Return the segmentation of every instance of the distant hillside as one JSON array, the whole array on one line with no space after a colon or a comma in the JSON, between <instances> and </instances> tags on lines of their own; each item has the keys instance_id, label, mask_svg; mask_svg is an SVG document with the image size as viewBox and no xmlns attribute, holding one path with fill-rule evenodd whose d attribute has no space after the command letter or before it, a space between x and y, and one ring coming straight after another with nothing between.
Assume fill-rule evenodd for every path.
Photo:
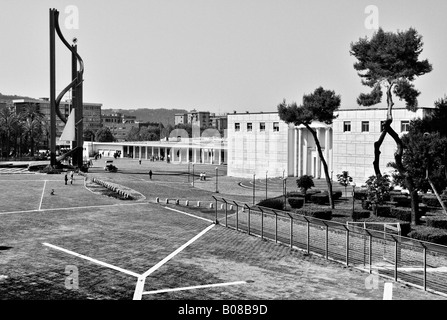
<instances>
[{"instance_id":1,"label":"distant hillside","mask_svg":"<svg viewBox=\"0 0 447 320\"><path fill-rule=\"evenodd\" d=\"M32 98L24 96L12 95L4 95L0 93L0 102L7 103L7 104L11 104L12 102L12 100L23 99L32 99Z\"/></svg>"},{"instance_id":2,"label":"distant hillside","mask_svg":"<svg viewBox=\"0 0 447 320\"><path fill-rule=\"evenodd\" d=\"M155 109L142 108L140 109L102 109L102 114L121 113L130 116L135 116L138 122L161 122L165 127L169 124L174 125L174 118L176 113L186 113L188 110L180 109L167 109L163 108Z\"/></svg>"}]
</instances>

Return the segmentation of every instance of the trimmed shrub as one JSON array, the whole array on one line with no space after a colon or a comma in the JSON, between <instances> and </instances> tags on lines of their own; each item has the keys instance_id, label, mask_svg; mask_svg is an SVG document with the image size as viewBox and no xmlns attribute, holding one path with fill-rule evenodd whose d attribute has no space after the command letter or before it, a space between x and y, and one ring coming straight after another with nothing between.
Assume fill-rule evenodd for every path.
<instances>
[{"instance_id":1,"label":"trimmed shrub","mask_svg":"<svg viewBox=\"0 0 447 320\"><path fill-rule=\"evenodd\" d=\"M391 208L390 214L391 216L396 218L397 219L408 222L411 222L411 208L404 208L394 207L396 208Z\"/></svg>"},{"instance_id":2,"label":"trimmed shrub","mask_svg":"<svg viewBox=\"0 0 447 320\"><path fill-rule=\"evenodd\" d=\"M328 209L323 209L319 210L313 209L297 209L295 212L298 214L304 215L304 216L316 218L326 220L331 220L332 218L332 210Z\"/></svg>"},{"instance_id":3,"label":"trimmed shrub","mask_svg":"<svg viewBox=\"0 0 447 320\"><path fill-rule=\"evenodd\" d=\"M430 227L426 227L418 226L415 229L408 233L408 237L413 238L419 240L431 242L444 245L447 245L447 230Z\"/></svg>"},{"instance_id":4,"label":"trimmed shrub","mask_svg":"<svg viewBox=\"0 0 447 320\"><path fill-rule=\"evenodd\" d=\"M426 195L422 196L422 203L423 203L430 207L441 207L441 205L438 200L436 196L429 196ZM443 201L445 205L446 201L444 201L445 200L441 198Z\"/></svg>"},{"instance_id":5,"label":"trimmed shrub","mask_svg":"<svg viewBox=\"0 0 447 320\"><path fill-rule=\"evenodd\" d=\"M298 191L290 191L292 192L287 192L286 195L287 198L291 197L296 198L296 197L300 197L304 198L304 194Z\"/></svg>"},{"instance_id":6,"label":"trimmed shrub","mask_svg":"<svg viewBox=\"0 0 447 320\"><path fill-rule=\"evenodd\" d=\"M357 210L359 211L354 211L354 213L352 217L355 220L361 219L365 219L370 217L370 211L368 210Z\"/></svg>"},{"instance_id":7,"label":"trimmed shrub","mask_svg":"<svg viewBox=\"0 0 447 320\"><path fill-rule=\"evenodd\" d=\"M366 200L367 196L367 190L365 189L361 189L359 190L355 190L354 195L354 199L359 200Z\"/></svg>"},{"instance_id":8,"label":"trimmed shrub","mask_svg":"<svg viewBox=\"0 0 447 320\"><path fill-rule=\"evenodd\" d=\"M288 200L288 202L292 208L296 209L301 208L304 206L304 198L302 197L289 197Z\"/></svg>"},{"instance_id":9,"label":"trimmed shrub","mask_svg":"<svg viewBox=\"0 0 447 320\"><path fill-rule=\"evenodd\" d=\"M403 195L401 191L391 191L389 192L390 196L392 202L393 201L393 197L396 196L401 196Z\"/></svg>"},{"instance_id":10,"label":"trimmed shrub","mask_svg":"<svg viewBox=\"0 0 447 320\"><path fill-rule=\"evenodd\" d=\"M328 194L315 194L310 197L311 202L315 204L324 205L329 203L329 198Z\"/></svg>"},{"instance_id":11,"label":"trimmed shrub","mask_svg":"<svg viewBox=\"0 0 447 320\"><path fill-rule=\"evenodd\" d=\"M385 205L393 207L393 206L397 206L397 202L391 201L385 201L384 204Z\"/></svg>"},{"instance_id":12,"label":"trimmed shrub","mask_svg":"<svg viewBox=\"0 0 447 320\"><path fill-rule=\"evenodd\" d=\"M377 207L376 214L377 216L384 217L390 217L390 212L392 207L391 206L383 205L378 205Z\"/></svg>"},{"instance_id":13,"label":"trimmed shrub","mask_svg":"<svg viewBox=\"0 0 447 320\"><path fill-rule=\"evenodd\" d=\"M334 191L332 193L333 200L339 200L342 196L342 191L338 190ZM327 194L328 196L328 191L324 190L326 191L323 191L323 194Z\"/></svg>"},{"instance_id":14,"label":"trimmed shrub","mask_svg":"<svg viewBox=\"0 0 447 320\"><path fill-rule=\"evenodd\" d=\"M419 203L419 211L421 215L425 215L429 210L428 206L427 205L423 203Z\"/></svg>"},{"instance_id":15,"label":"trimmed shrub","mask_svg":"<svg viewBox=\"0 0 447 320\"><path fill-rule=\"evenodd\" d=\"M399 195L401 196L393 196L392 199L393 202L396 202L398 207L411 207L411 199L403 195Z\"/></svg>"},{"instance_id":16,"label":"trimmed shrub","mask_svg":"<svg viewBox=\"0 0 447 320\"><path fill-rule=\"evenodd\" d=\"M438 217L427 217L425 221L426 221L426 226L430 227L443 229L447 229L447 220L446 218Z\"/></svg>"},{"instance_id":17,"label":"trimmed shrub","mask_svg":"<svg viewBox=\"0 0 447 320\"><path fill-rule=\"evenodd\" d=\"M308 190L305 197L306 202L310 202L311 201L311 197L316 194L320 194L322 192L319 190Z\"/></svg>"},{"instance_id":18,"label":"trimmed shrub","mask_svg":"<svg viewBox=\"0 0 447 320\"><path fill-rule=\"evenodd\" d=\"M279 210L283 210L284 208L284 202L282 199L276 198L270 198L260 201L257 205L259 206L266 207Z\"/></svg>"},{"instance_id":19,"label":"trimmed shrub","mask_svg":"<svg viewBox=\"0 0 447 320\"><path fill-rule=\"evenodd\" d=\"M362 199L362 209L367 210L372 210L371 202L368 200L364 199L363 201Z\"/></svg>"}]
</instances>

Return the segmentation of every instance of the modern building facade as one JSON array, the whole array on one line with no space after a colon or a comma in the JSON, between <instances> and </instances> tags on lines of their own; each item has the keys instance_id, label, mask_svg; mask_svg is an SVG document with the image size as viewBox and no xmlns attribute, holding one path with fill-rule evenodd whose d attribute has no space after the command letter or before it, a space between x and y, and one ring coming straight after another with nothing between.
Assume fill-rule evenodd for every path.
<instances>
[{"instance_id":1,"label":"modern building facade","mask_svg":"<svg viewBox=\"0 0 447 320\"><path fill-rule=\"evenodd\" d=\"M102 114L102 126L109 128L116 141L125 141L127 136L129 132L132 128L139 128L139 124L135 122L137 121L135 116L126 116L121 113L114 113L110 114Z\"/></svg>"},{"instance_id":2,"label":"modern building facade","mask_svg":"<svg viewBox=\"0 0 447 320\"><path fill-rule=\"evenodd\" d=\"M236 113L228 115L228 128L227 132L228 146L228 176L250 177L254 174L258 177L298 177L305 174L320 178L325 178L323 167L312 134L303 126L295 126L281 121L276 111L271 113ZM347 171L357 184L362 185L369 176L373 175L374 143L379 138L382 124L386 117L386 108L363 108L339 110L337 119L330 125L314 122L311 127L315 130L322 149L323 155L328 165L330 177L335 181L337 174ZM394 107L393 112L393 119L392 128L401 135L407 132L410 120L424 117L431 112L433 108L425 107L412 112L404 108ZM383 172L387 171L387 163L393 161L396 145L393 139L387 135L381 147L381 154L380 165Z\"/></svg>"},{"instance_id":3,"label":"modern building facade","mask_svg":"<svg viewBox=\"0 0 447 320\"><path fill-rule=\"evenodd\" d=\"M174 119L174 125L181 124L190 124L194 123L200 127L207 127L211 126L210 113L211 112L203 111L199 111L193 110L187 113L181 113L175 114Z\"/></svg>"}]
</instances>

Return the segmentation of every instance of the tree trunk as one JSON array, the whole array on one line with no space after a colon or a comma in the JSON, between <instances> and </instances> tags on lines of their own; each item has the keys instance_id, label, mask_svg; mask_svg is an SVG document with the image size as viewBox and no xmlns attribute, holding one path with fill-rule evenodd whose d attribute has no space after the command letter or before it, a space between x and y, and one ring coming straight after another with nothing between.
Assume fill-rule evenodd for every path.
<instances>
[{"instance_id":1,"label":"tree trunk","mask_svg":"<svg viewBox=\"0 0 447 320\"><path fill-rule=\"evenodd\" d=\"M414 191L410 192L411 202L411 224L414 225L418 225L420 221L419 220L419 200L417 192L417 190L412 190Z\"/></svg>"},{"instance_id":2,"label":"tree trunk","mask_svg":"<svg viewBox=\"0 0 447 320\"><path fill-rule=\"evenodd\" d=\"M327 182L328 190L329 202L332 209L336 208L335 207L332 196L332 185L329 174L328 167L321 149L321 146L317 137L316 131L312 129L309 125L305 124L306 128L310 131L313 136L319 155L321 161L323 165L326 181Z\"/></svg>"}]
</instances>

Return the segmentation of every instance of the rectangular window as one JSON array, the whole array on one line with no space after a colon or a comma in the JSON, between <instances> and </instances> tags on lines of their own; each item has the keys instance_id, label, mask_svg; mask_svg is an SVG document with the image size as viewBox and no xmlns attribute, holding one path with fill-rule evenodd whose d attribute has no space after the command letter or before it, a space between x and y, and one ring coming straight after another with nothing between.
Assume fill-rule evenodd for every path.
<instances>
[{"instance_id":1,"label":"rectangular window","mask_svg":"<svg viewBox=\"0 0 447 320\"><path fill-rule=\"evenodd\" d=\"M274 132L278 132L279 130L279 122L273 122L273 130Z\"/></svg>"},{"instance_id":2,"label":"rectangular window","mask_svg":"<svg viewBox=\"0 0 447 320\"><path fill-rule=\"evenodd\" d=\"M407 132L409 131L410 123L409 121L401 121L401 132Z\"/></svg>"},{"instance_id":3,"label":"rectangular window","mask_svg":"<svg viewBox=\"0 0 447 320\"><path fill-rule=\"evenodd\" d=\"M247 131L252 131L252 123L247 123Z\"/></svg>"},{"instance_id":4,"label":"rectangular window","mask_svg":"<svg viewBox=\"0 0 447 320\"><path fill-rule=\"evenodd\" d=\"M240 131L240 123L235 123L235 131Z\"/></svg>"},{"instance_id":5,"label":"rectangular window","mask_svg":"<svg viewBox=\"0 0 447 320\"><path fill-rule=\"evenodd\" d=\"M344 121L343 124L343 132L350 132L351 130L351 122L349 121Z\"/></svg>"},{"instance_id":6,"label":"rectangular window","mask_svg":"<svg viewBox=\"0 0 447 320\"><path fill-rule=\"evenodd\" d=\"M369 121L362 121L362 125L361 130L363 132L369 132Z\"/></svg>"},{"instance_id":7,"label":"rectangular window","mask_svg":"<svg viewBox=\"0 0 447 320\"><path fill-rule=\"evenodd\" d=\"M265 131L265 122L261 122L260 125L260 131Z\"/></svg>"}]
</instances>

